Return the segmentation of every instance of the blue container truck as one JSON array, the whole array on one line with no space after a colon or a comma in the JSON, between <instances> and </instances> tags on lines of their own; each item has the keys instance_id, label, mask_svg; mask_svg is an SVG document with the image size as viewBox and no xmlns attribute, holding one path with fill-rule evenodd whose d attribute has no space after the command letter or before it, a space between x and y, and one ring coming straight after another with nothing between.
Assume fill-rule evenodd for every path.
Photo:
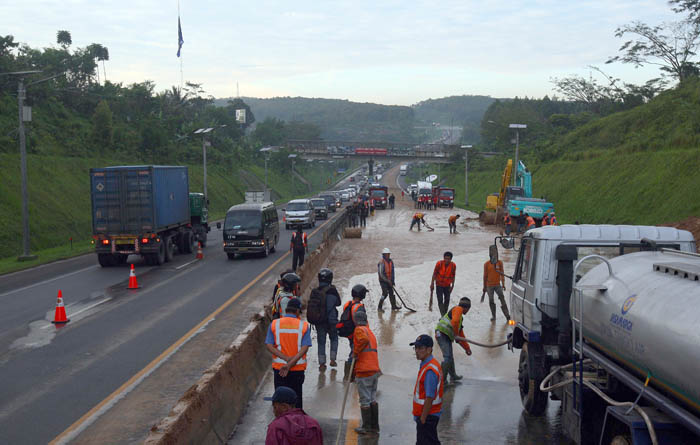
<instances>
[{"instance_id":1,"label":"blue container truck","mask_svg":"<svg viewBox=\"0 0 700 445\"><path fill-rule=\"evenodd\" d=\"M126 263L129 254L141 255L148 265L159 265L171 260L177 250L182 253L193 253L196 237L191 225L188 174L187 167L175 166L119 166L90 169L90 176L93 225L93 239L100 266L107 267Z\"/></svg>"}]
</instances>

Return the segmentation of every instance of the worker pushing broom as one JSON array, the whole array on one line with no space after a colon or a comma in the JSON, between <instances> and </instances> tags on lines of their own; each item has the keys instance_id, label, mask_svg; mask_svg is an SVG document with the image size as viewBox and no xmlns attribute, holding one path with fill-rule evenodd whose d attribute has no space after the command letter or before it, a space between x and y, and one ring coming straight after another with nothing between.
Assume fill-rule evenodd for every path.
<instances>
[{"instance_id":1,"label":"worker pushing broom","mask_svg":"<svg viewBox=\"0 0 700 445\"><path fill-rule=\"evenodd\" d=\"M417 228L419 232L421 229L421 222L430 232L434 231L434 229L427 224L424 218L425 218L425 214L421 212L416 212L413 216L409 230L412 231L414 225L417 225Z\"/></svg>"}]
</instances>

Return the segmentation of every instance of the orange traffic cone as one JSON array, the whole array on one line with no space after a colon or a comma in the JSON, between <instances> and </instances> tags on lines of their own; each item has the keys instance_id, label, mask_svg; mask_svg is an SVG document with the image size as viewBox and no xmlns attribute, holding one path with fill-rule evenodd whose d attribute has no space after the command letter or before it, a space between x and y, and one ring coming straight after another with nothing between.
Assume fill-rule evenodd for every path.
<instances>
[{"instance_id":1,"label":"orange traffic cone","mask_svg":"<svg viewBox=\"0 0 700 445\"><path fill-rule=\"evenodd\" d=\"M201 242L198 243L198 248L197 252L196 259L204 259Z\"/></svg>"},{"instance_id":2,"label":"orange traffic cone","mask_svg":"<svg viewBox=\"0 0 700 445\"><path fill-rule=\"evenodd\" d=\"M128 289L138 289L139 287L135 273L134 265L132 263L131 265L129 279Z\"/></svg>"},{"instance_id":3,"label":"orange traffic cone","mask_svg":"<svg viewBox=\"0 0 700 445\"><path fill-rule=\"evenodd\" d=\"M51 323L58 324L64 324L71 321L67 318L62 296L62 291L58 289L57 303L55 311L55 315L54 319Z\"/></svg>"}]
</instances>

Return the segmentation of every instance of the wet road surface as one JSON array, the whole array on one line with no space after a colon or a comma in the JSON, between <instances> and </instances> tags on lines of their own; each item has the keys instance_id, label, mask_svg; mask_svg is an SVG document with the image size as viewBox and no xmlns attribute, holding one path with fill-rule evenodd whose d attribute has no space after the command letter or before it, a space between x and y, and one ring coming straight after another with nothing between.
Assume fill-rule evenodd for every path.
<instances>
[{"instance_id":1,"label":"wet road surface","mask_svg":"<svg viewBox=\"0 0 700 445\"><path fill-rule=\"evenodd\" d=\"M488 300L480 304L483 265L488 259L488 248L497 234L493 229L480 226L474 213L457 209L427 210L426 220L436 231L408 231L411 217L415 211L409 200L401 202L400 190L394 189L397 200L396 210L378 211L371 217L361 239L347 239L337 245L327 264L334 272L335 283L344 302L350 298L350 289L357 283L365 284L370 291L365 301L369 323L379 342L379 362L383 374L379 381L378 397L381 435L374 438L358 437L353 430L361 422L356 387L351 385L345 413L346 422L340 427L342 435L341 443L373 443L400 444L415 443L415 424L412 418L412 393L418 369L418 362L409 344L420 334L433 334L440 315L435 299L432 312L428 309L430 280L434 266L446 250L452 251L457 268L455 288L452 295L450 307L454 306L460 297L467 296L472 299L472 310L465 316L464 330L467 337L480 342L493 344L503 341L510 331L499 308L496 322L492 324ZM487 349L472 345L473 354L468 356L456 344L454 350L457 373L465 377L460 383L447 385L438 432L443 444L505 444L540 445L569 444L562 436L558 415L559 403L551 403L545 416L536 418L523 414L517 383L518 356L503 347ZM325 443L335 443L343 395L343 362L349 355L348 340L340 338L338 369L329 368L319 373L315 331L304 386L304 410L320 422L324 430ZM273 419L271 404L261 399L273 392L272 373L268 372L246 414L229 440L230 444L264 444L267 424ZM395 264L397 289L407 305L418 311L414 313L406 311L378 313L377 306L381 293L376 271L383 247L390 247ZM500 251L507 275L514 269L515 253ZM449 234L447 219L450 214L460 214L462 218L456 234ZM385 175L384 182L391 187L396 187L397 166ZM433 353L441 361L441 353L436 344ZM391 307L386 300L383 308Z\"/></svg>"}]
</instances>

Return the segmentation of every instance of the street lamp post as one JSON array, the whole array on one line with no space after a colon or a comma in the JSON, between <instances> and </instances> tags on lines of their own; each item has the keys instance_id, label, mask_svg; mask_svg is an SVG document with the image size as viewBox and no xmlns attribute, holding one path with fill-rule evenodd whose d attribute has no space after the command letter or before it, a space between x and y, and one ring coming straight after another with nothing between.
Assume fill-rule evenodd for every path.
<instances>
[{"instance_id":1,"label":"street lamp post","mask_svg":"<svg viewBox=\"0 0 700 445\"><path fill-rule=\"evenodd\" d=\"M265 190L267 193L268 185L268 162L270 157L270 153L272 149L272 147L267 146L269 147L264 147L259 150L260 152L264 154L265 170Z\"/></svg>"},{"instance_id":2,"label":"street lamp post","mask_svg":"<svg viewBox=\"0 0 700 445\"><path fill-rule=\"evenodd\" d=\"M524 124L510 124L508 128L515 129L516 133L516 145L515 158L515 162L514 166L515 172L517 172L519 157L519 129L526 129L528 125ZM515 185L516 179L517 174L512 174L513 181L513 185Z\"/></svg>"},{"instance_id":3,"label":"street lamp post","mask_svg":"<svg viewBox=\"0 0 700 445\"><path fill-rule=\"evenodd\" d=\"M292 160L292 170L291 174L292 178L292 190L294 190L295 183L294 172L295 161L297 156L297 154L289 154L288 157L289 158Z\"/></svg>"},{"instance_id":4,"label":"street lamp post","mask_svg":"<svg viewBox=\"0 0 700 445\"><path fill-rule=\"evenodd\" d=\"M205 202L206 202L208 196L207 193L207 170L206 153L206 149L207 145L212 145L207 143L205 134L210 132L215 129L210 127L211 128L201 128L195 131L194 134L202 134L202 141L203 163L203 191Z\"/></svg>"},{"instance_id":5,"label":"street lamp post","mask_svg":"<svg viewBox=\"0 0 700 445\"><path fill-rule=\"evenodd\" d=\"M469 151L472 147L472 145L464 145L460 147L464 149L465 149L465 207L469 205L468 194L468 155Z\"/></svg>"}]
</instances>

